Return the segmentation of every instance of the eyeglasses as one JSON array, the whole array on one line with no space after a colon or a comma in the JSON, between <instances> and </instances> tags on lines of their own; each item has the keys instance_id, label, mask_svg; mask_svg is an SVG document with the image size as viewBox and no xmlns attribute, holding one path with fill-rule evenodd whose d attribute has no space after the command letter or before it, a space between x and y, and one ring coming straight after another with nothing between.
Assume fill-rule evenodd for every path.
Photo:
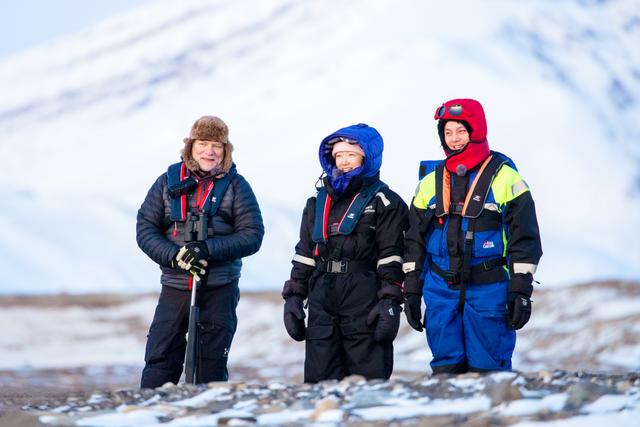
<instances>
[{"instance_id":1,"label":"eyeglasses","mask_svg":"<svg viewBox=\"0 0 640 427\"><path fill-rule=\"evenodd\" d=\"M462 105L458 104L453 104L455 105L451 105L448 109L448 113L453 116L458 116L462 114L463 113L463 109ZM447 112L447 108L444 104L438 109L437 114L437 118L442 118Z\"/></svg>"}]
</instances>

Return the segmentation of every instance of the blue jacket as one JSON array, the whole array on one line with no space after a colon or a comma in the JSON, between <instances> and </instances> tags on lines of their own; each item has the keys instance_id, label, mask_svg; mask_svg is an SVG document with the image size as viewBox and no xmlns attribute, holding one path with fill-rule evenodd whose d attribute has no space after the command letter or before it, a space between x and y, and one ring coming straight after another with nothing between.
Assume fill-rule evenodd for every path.
<instances>
[{"instance_id":1,"label":"blue jacket","mask_svg":"<svg viewBox=\"0 0 640 427\"><path fill-rule=\"evenodd\" d=\"M247 181L240 174L233 174L230 184L220 204L218 211L209 220L209 236L206 241L210 256L206 286L221 286L239 278L242 264L241 258L256 253L260 248L264 234L264 228L260 210L255 196ZM149 191L138 212L137 219L136 234L138 246L155 262L159 264L162 272L161 284L179 289L188 289L189 274L180 269L171 267L171 262L175 257L180 247L185 244L185 222L175 222L171 220L171 198L168 187L167 172L158 178ZM192 207L199 191L196 186L187 196L187 205ZM235 164L231 168L235 173Z\"/></svg>"}]
</instances>

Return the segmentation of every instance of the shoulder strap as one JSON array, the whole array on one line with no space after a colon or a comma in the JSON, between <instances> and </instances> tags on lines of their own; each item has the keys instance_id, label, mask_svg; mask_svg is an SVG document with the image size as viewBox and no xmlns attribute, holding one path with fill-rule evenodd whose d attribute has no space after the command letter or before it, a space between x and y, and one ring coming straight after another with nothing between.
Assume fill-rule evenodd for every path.
<instances>
[{"instance_id":1,"label":"shoulder strap","mask_svg":"<svg viewBox=\"0 0 640 427\"><path fill-rule=\"evenodd\" d=\"M463 207L462 216L470 218L477 218L481 213L493 179L498 171L507 161L499 156L491 155L484 162L478 172L467 194L465 202Z\"/></svg>"},{"instance_id":2,"label":"shoulder strap","mask_svg":"<svg viewBox=\"0 0 640 427\"><path fill-rule=\"evenodd\" d=\"M448 213L450 208L450 191L451 187L450 182L450 173L445 167L445 161L436 166L435 171L436 175L435 177L436 181L435 185L436 191L436 208L435 213L438 218Z\"/></svg>"},{"instance_id":3,"label":"shoulder strap","mask_svg":"<svg viewBox=\"0 0 640 427\"><path fill-rule=\"evenodd\" d=\"M210 216L214 216L216 213L227 190L233 178L237 173L234 167L221 178L215 180L212 195L208 197L203 206L203 212L206 212Z\"/></svg>"},{"instance_id":4,"label":"shoulder strap","mask_svg":"<svg viewBox=\"0 0 640 427\"><path fill-rule=\"evenodd\" d=\"M312 232L312 240L317 243L320 242L325 242L328 240L327 229L328 216L331 204L331 199L324 187L321 187L316 196L316 204L313 229Z\"/></svg>"},{"instance_id":5,"label":"shoulder strap","mask_svg":"<svg viewBox=\"0 0 640 427\"><path fill-rule=\"evenodd\" d=\"M186 221L186 193L189 188L195 184L195 180L190 176L184 162L179 162L169 166L167 170L167 182L169 194L171 201L170 221Z\"/></svg>"}]
</instances>

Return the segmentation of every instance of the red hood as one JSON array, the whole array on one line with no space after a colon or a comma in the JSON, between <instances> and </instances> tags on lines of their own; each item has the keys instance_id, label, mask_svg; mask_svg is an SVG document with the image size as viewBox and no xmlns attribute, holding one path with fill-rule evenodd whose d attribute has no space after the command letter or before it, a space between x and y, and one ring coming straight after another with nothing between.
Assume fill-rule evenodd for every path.
<instances>
[{"instance_id":1,"label":"red hood","mask_svg":"<svg viewBox=\"0 0 640 427\"><path fill-rule=\"evenodd\" d=\"M487 138L487 126L484 111L481 104L477 101L472 99L455 99L446 102L436 110L434 118L442 123L452 120L467 123L471 129L470 136L470 142L463 150L452 152L445 149L445 154L447 155L446 166L448 170L455 173L460 164L464 166L465 170L470 170L482 162L490 153ZM447 147L442 140L443 148Z\"/></svg>"}]
</instances>

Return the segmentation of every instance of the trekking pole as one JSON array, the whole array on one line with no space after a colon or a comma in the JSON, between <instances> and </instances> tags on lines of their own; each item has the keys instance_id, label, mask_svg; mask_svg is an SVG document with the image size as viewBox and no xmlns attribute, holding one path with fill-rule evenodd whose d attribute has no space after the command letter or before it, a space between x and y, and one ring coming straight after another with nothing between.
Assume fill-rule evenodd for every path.
<instances>
[{"instance_id":1,"label":"trekking pole","mask_svg":"<svg viewBox=\"0 0 640 427\"><path fill-rule=\"evenodd\" d=\"M199 308L196 304L197 288L201 278L194 274L192 282L192 289L186 350L184 366L185 370L185 382L189 384L197 384L198 379L199 341L199 335L198 331L199 321ZM195 221L196 215L192 216L192 222L191 237L201 241L206 240L208 231L208 214L204 213L200 213L197 217L197 221Z\"/></svg>"},{"instance_id":2,"label":"trekking pole","mask_svg":"<svg viewBox=\"0 0 640 427\"><path fill-rule=\"evenodd\" d=\"M198 368L197 364L198 360L198 340L199 308L196 304L197 289L199 280L194 274L192 284L191 303L190 308L186 350L184 366L185 370L185 382L188 384L197 384L197 374Z\"/></svg>"}]
</instances>

